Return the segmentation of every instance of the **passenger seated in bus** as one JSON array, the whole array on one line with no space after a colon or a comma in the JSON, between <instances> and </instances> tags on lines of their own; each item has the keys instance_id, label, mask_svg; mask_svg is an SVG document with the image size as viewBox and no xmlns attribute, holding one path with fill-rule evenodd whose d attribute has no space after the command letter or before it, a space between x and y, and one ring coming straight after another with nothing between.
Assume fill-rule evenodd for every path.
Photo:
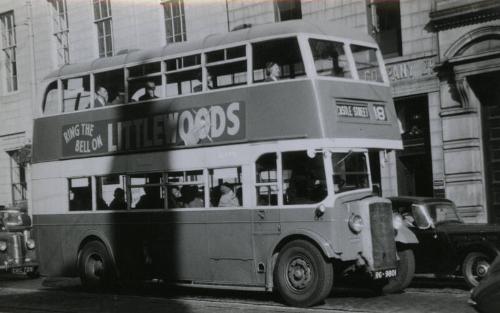
<instances>
[{"instance_id":1,"label":"passenger seated in bus","mask_svg":"<svg viewBox=\"0 0 500 313\"><path fill-rule=\"evenodd\" d=\"M114 198L111 202L109 206L110 211L111 210L126 210L127 208L127 204L125 200L125 193L123 189L121 188L116 188L114 191Z\"/></svg>"},{"instance_id":2,"label":"passenger seated in bus","mask_svg":"<svg viewBox=\"0 0 500 313\"><path fill-rule=\"evenodd\" d=\"M168 198L168 207L171 208L180 208L184 207L184 205L182 199L182 195L178 187L172 187L170 190L170 192Z\"/></svg>"},{"instance_id":3,"label":"passenger seated in bus","mask_svg":"<svg viewBox=\"0 0 500 313\"><path fill-rule=\"evenodd\" d=\"M107 105L125 104L125 93L123 91L119 91L117 95L113 100L112 102Z\"/></svg>"},{"instance_id":4,"label":"passenger seated in bus","mask_svg":"<svg viewBox=\"0 0 500 313\"><path fill-rule=\"evenodd\" d=\"M103 198L99 196L96 199L97 210L108 210L109 208L107 204Z\"/></svg>"},{"instance_id":5,"label":"passenger seated in bus","mask_svg":"<svg viewBox=\"0 0 500 313\"><path fill-rule=\"evenodd\" d=\"M159 191L159 187L149 186L148 187L144 187L145 194L141 196L135 207L137 209L160 208L163 208L164 206L161 198L160 197Z\"/></svg>"},{"instance_id":6,"label":"passenger seated in bus","mask_svg":"<svg viewBox=\"0 0 500 313\"><path fill-rule=\"evenodd\" d=\"M144 88L145 92L144 95L143 95L139 97L139 101L142 101L154 99L159 98L155 95L155 91L156 87L155 83L151 81L147 81Z\"/></svg>"},{"instance_id":7,"label":"passenger seated in bus","mask_svg":"<svg viewBox=\"0 0 500 313\"><path fill-rule=\"evenodd\" d=\"M184 203L184 207L189 208L204 207L204 205L203 200L199 197L198 192L198 187L195 185L184 185L181 189L182 198Z\"/></svg>"},{"instance_id":8,"label":"passenger seated in bus","mask_svg":"<svg viewBox=\"0 0 500 313\"><path fill-rule=\"evenodd\" d=\"M70 211L92 210L91 199L91 195L90 191L85 188L73 188L70 192Z\"/></svg>"},{"instance_id":9,"label":"passenger seated in bus","mask_svg":"<svg viewBox=\"0 0 500 313\"><path fill-rule=\"evenodd\" d=\"M107 105L108 101L108 92L105 87L99 86L96 89L96 91L94 103L94 107L101 107Z\"/></svg>"},{"instance_id":10,"label":"passenger seated in bus","mask_svg":"<svg viewBox=\"0 0 500 313\"><path fill-rule=\"evenodd\" d=\"M197 77L199 84L197 85L193 88L193 92L201 92L203 88L202 87L202 77L201 72ZM209 90L213 89L213 80L211 75L209 73L207 76L207 89Z\"/></svg>"},{"instance_id":11,"label":"passenger seated in bus","mask_svg":"<svg viewBox=\"0 0 500 313\"><path fill-rule=\"evenodd\" d=\"M277 81L280 79L281 74L281 70L279 66L276 62L267 62L265 72L266 76L265 80L266 82Z\"/></svg>"},{"instance_id":12,"label":"passenger seated in bus","mask_svg":"<svg viewBox=\"0 0 500 313\"><path fill-rule=\"evenodd\" d=\"M221 193L221 197L220 197L218 206L221 207L231 207L238 206L240 205L238 200L231 186L231 185L226 182L223 183L223 184L219 186Z\"/></svg>"}]
</instances>

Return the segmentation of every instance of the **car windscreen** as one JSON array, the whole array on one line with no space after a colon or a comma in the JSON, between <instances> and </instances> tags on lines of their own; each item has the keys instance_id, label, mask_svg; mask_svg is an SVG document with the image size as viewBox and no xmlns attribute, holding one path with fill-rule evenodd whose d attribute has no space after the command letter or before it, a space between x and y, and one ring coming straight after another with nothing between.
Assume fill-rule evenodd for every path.
<instances>
[{"instance_id":1,"label":"car windscreen","mask_svg":"<svg viewBox=\"0 0 500 313\"><path fill-rule=\"evenodd\" d=\"M431 216L436 224L438 223L449 222L462 222L456 211L454 206L450 203L436 203L438 204L433 204L429 206Z\"/></svg>"}]
</instances>

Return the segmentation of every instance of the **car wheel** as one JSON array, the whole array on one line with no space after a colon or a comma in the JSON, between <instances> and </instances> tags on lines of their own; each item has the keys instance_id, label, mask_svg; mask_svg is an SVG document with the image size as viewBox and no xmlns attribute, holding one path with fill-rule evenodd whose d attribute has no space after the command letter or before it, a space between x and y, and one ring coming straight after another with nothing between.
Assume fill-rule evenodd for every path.
<instances>
[{"instance_id":1,"label":"car wheel","mask_svg":"<svg viewBox=\"0 0 500 313\"><path fill-rule=\"evenodd\" d=\"M320 251L312 244L303 240L296 240L285 245L278 256L277 264L274 273L275 284L282 299L289 305L300 307L308 307L316 304L325 299L332 289L333 283L333 267L331 263L327 261Z\"/></svg>"},{"instance_id":2,"label":"car wheel","mask_svg":"<svg viewBox=\"0 0 500 313\"><path fill-rule=\"evenodd\" d=\"M470 252L464 259L462 266L462 273L465 280L469 287L473 288L477 286L481 280L485 277L487 273L493 258L482 252Z\"/></svg>"},{"instance_id":3,"label":"car wheel","mask_svg":"<svg viewBox=\"0 0 500 313\"><path fill-rule=\"evenodd\" d=\"M102 242L98 241L91 241L83 247L80 253L78 268L81 281L83 286L90 289L110 287L115 282L116 278L113 262L106 248Z\"/></svg>"},{"instance_id":4,"label":"car wheel","mask_svg":"<svg viewBox=\"0 0 500 313\"><path fill-rule=\"evenodd\" d=\"M414 276L415 270L415 260L413 250L409 249L398 251L399 259L397 263L397 276L387 280L387 284L382 288L383 293L395 293L402 292L411 282Z\"/></svg>"}]
</instances>

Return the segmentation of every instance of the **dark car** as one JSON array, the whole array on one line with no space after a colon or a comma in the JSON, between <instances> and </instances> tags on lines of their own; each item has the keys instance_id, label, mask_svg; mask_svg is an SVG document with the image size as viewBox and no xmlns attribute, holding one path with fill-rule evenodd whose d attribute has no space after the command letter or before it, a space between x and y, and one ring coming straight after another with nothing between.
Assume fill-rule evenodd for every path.
<instances>
[{"instance_id":1,"label":"dark car","mask_svg":"<svg viewBox=\"0 0 500 313\"><path fill-rule=\"evenodd\" d=\"M31 235L31 230L32 226L30 218L26 211L17 207L6 208L0 205L0 272L7 272L17 274L26 274L30 277L36 277L38 274L38 264L35 249L35 242Z\"/></svg>"},{"instance_id":2,"label":"dark car","mask_svg":"<svg viewBox=\"0 0 500 313\"><path fill-rule=\"evenodd\" d=\"M462 274L467 284L471 287L477 286L480 280L485 277L490 265L497 255L500 255L500 225L486 224L465 224L458 215L454 203L447 199L416 197L403 197L390 198L394 212L401 215L402 219L416 235L419 243L410 247L415 259L415 273L433 273L437 275Z\"/></svg>"}]
</instances>

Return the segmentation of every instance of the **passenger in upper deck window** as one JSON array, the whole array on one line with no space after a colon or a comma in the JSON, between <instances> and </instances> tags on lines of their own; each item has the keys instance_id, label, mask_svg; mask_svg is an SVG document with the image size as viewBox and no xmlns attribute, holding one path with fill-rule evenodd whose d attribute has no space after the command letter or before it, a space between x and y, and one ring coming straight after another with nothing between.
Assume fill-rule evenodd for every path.
<instances>
[{"instance_id":1,"label":"passenger in upper deck window","mask_svg":"<svg viewBox=\"0 0 500 313\"><path fill-rule=\"evenodd\" d=\"M108 104L114 105L117 104L124 104L125 102L125 93L123 91L119 91L118 94L112 102Z\"/></svg>"},{"instance_id":2,"label":"passenger in upper deck window","mask_svg":"<svg viewBox=\"0 0 500 313\"><path fill-rule=\"evenodd\" d=\"M281 74L281 70L279 65L275 62L267 62L266 64L266 68L265 70L266 76L265 80L266 82L277 81L280 79Z\"/></svg>"},{"instance_id":3,"label":"passenger in upper deck window","mask_svg":"<svg viewBox=\"0 0 500 313\"><path fill-rule=\"evenodd\" d=\"M151 81L147 81L144 88L145 90L145 94L139 97L139 101L149 100L159 98L155 95L155 91L156 87L155 83Z\"/></svg>"},{"instance_id":4,"label":"passenger in upper deck window","mask_svg":"<svg viewBox=\"0 0 500 313\"><path fill-rule=\"evenodd\" d=\"M99 86L96 89L96 91L94 103L94 107L101 107L107 105L108 101L108 92L105 87Z\"/></svg>"}]
</instances>

